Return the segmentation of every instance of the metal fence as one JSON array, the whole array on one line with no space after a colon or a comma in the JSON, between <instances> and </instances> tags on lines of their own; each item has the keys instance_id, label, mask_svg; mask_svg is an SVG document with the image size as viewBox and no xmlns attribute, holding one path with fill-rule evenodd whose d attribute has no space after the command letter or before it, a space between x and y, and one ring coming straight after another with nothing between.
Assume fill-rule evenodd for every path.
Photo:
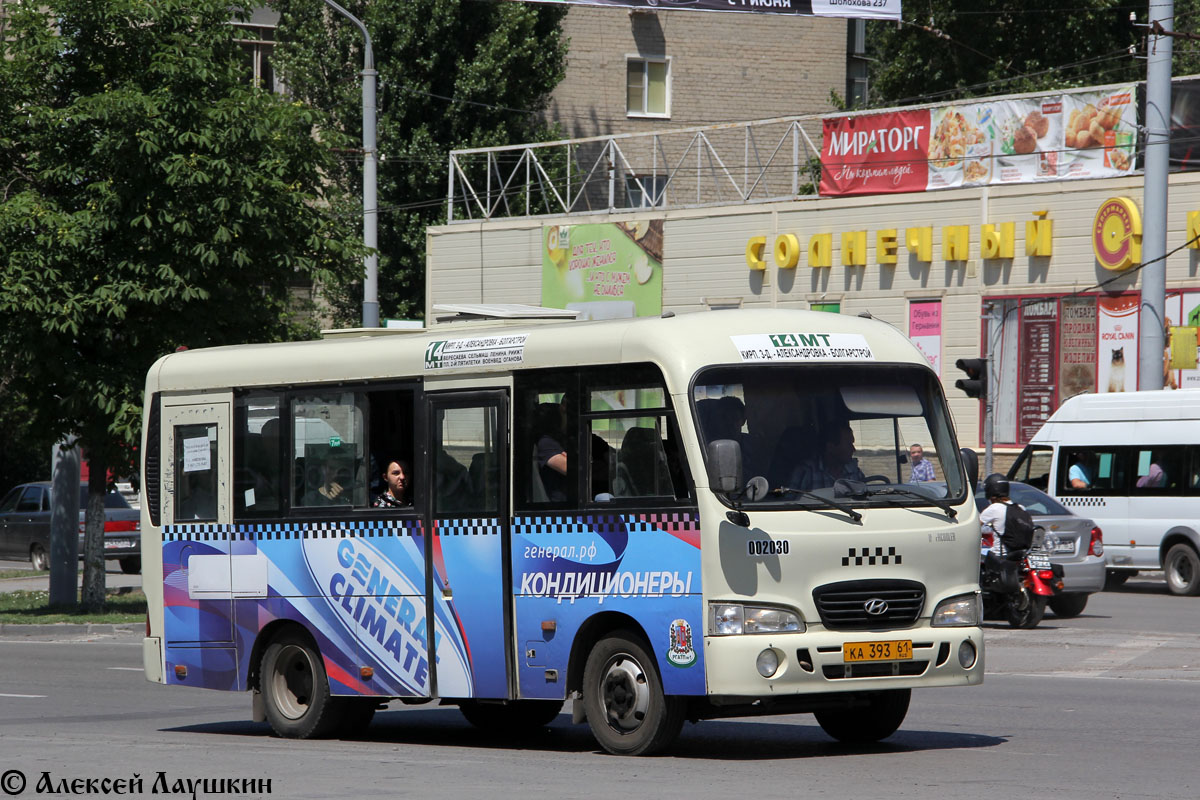
<instances>
[{"instance_id":1,"label":"metal fence","mask_svg":"<svg viewBox=\"0 0 1200 800\"><path fill-rule=\"evenodd\" d=\"M610 212L646 208L674 208L778 201L816 192L820 151L802 124L819 125L820 116L808 115L754 121L518 145L451 151L449 159L447 218L450 222L512 217Z\"/></svg>"}]
</instances>

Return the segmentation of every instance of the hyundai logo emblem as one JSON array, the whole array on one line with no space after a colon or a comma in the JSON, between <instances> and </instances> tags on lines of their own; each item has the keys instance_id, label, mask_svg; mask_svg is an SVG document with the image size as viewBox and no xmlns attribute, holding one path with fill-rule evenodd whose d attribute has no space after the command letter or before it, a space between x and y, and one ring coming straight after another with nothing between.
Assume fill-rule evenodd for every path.
<instances>
[{"instance_id":1,"label":"hyundai logo emblem","mask_svg":"<svg viewBox=\"0 0 1200 800\"><path fill-rule=\"evenodd\" d=\"M878 598L871 598L864 603L864 609L869 615L878 616L886 613L888 609L888 605L885 600Z\"/></svg>"}]
</instances>

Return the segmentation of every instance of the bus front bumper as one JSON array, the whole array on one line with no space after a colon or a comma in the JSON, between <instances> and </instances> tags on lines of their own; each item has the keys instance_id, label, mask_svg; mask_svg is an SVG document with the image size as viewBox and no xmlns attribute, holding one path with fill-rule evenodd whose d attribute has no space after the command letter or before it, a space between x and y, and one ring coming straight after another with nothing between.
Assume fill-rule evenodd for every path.
<instances>
[{"instance_id":1,"label":"bus front bumper","mask_svg":"<svg viewBox=\"0 0 1200 800\"><path fill-rule=\"evenodd\" d=\"M705 636L705 657L708 694L769 697L792 694L868 691L888 689L975 685L983 683L984 669L983 629L976 627L955 627L933 628L929 626L899 630L854 632L813 630L803 633ZM862 655L897 655L901 648L899 642L911 642L911 658L852 661L845 656L842 643L864 645L856 650ZM777 662L778 666L766 677L759 670L764 661L764 669ZM881 645L892 642L891 652ZM773 656L763 656L766 650L774 651Z\"/></svg>"}]
</instances>

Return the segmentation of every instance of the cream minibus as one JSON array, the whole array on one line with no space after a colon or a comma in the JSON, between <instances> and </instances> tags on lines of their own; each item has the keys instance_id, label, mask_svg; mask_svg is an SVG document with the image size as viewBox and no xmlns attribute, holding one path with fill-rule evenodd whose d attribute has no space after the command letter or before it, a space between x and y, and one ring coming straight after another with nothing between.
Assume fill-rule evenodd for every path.
<instances>
[{"instance_id":1,"label":"cream minibus","mask_svg":"<svg viewBox=\"0 0 1200 800\"><path fill-rule=\"evenodd\" d=\"M1078 395L1067 400L1037 432L1009 472L1009 478L1037 485L1071 510L1096 521L1104 532L1104 548L1110 584L1120 584L1140 570L1163 570L1170 592L1182 595L1200 595L1200 389Z\"/></svg>"},{"instance_id":2,"label":"cream minibus","mask_svg":"<svg viewBox=\"0 0 1200 800\"><path fill-rule=\"evenodd\" d=\"M144 423L143 579L150 609L143 664L151 682L251 693L252 716L288 738L360 731L388 702L456 704L470 723L510 736L554 721L568 699L604 749L617 754L646 754L669 746L686 719L807 712L835 739L872 742L893 734L906 716L912 688L979 685L984 672L978 569L979 522L938 377L906 337L884 322L826 313L732 310L623 320L549 322L496 308L512 320L447 322L416 332L348 331L317 341L198 349L163 356L147 375ZM913 484L906 453L918 442L935 468L934 481Z\"/></svg>"}]
</instances>

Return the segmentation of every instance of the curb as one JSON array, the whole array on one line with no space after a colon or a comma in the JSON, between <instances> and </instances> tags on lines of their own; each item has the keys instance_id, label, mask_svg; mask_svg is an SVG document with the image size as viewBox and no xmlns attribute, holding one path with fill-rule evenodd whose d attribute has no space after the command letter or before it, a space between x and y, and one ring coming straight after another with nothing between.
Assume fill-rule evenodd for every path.
<instances>
[{"instance_id":1,"label":"curb","mask_svg":"<svg viewBox=\"0 0 1200 800\"><path fill-rule=\"evenodd\" d=\"M51 637L77 637L103 635L131 636L144 634L144 623L64 623L42 624L0 623L0 636Z\"/></svg>"}]
</instances>

